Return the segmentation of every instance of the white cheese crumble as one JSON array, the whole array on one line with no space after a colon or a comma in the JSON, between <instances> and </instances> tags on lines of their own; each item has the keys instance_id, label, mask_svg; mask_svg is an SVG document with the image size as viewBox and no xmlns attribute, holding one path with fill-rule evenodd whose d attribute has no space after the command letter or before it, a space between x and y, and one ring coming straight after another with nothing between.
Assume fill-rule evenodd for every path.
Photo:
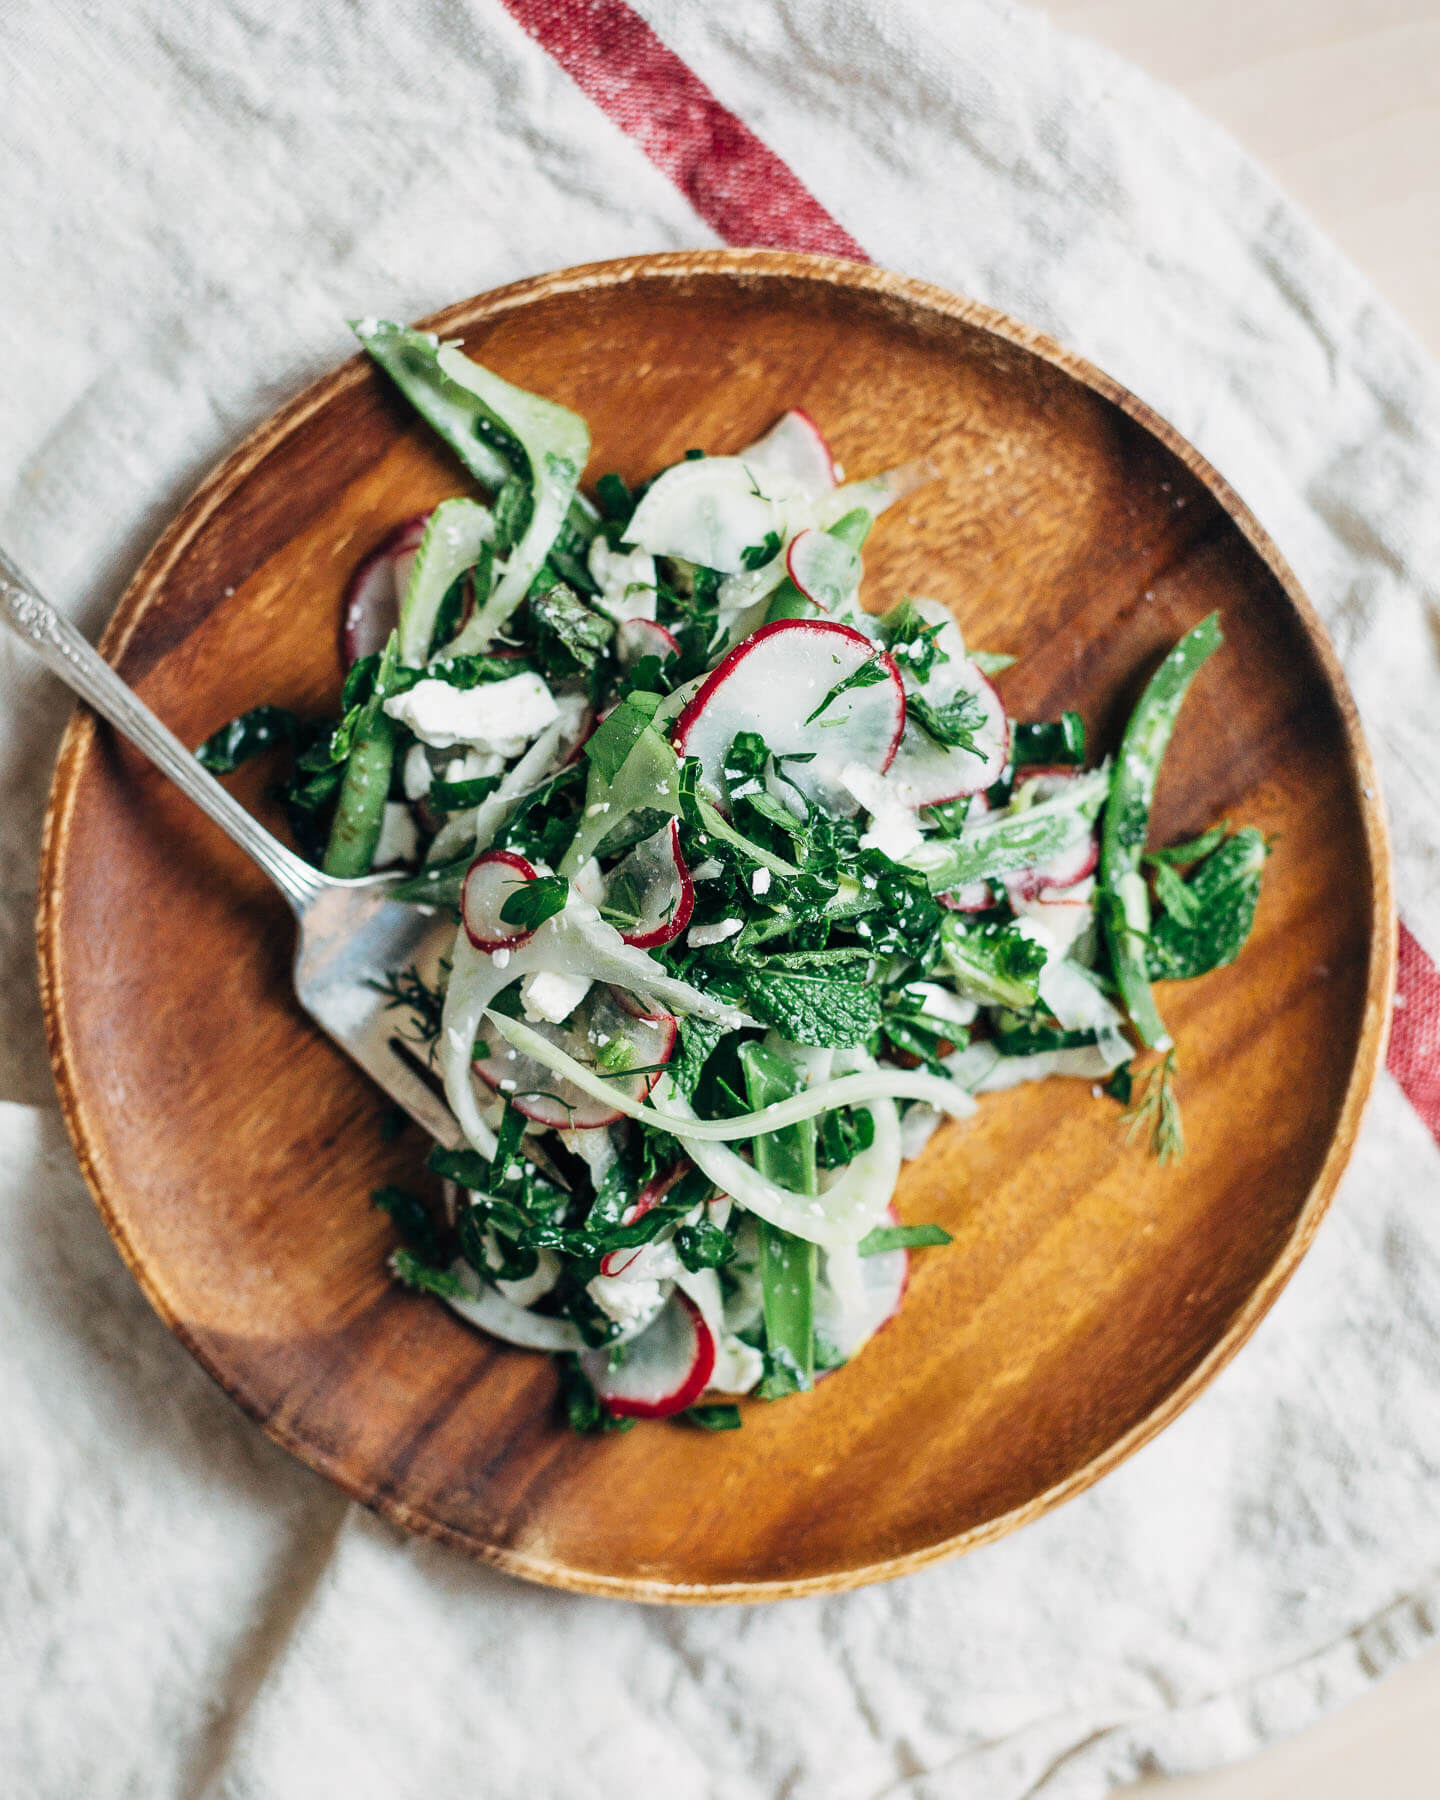
<instances>
[{"instance_id":1,"label":"white cheese crumble","mask_svg":"<svg viewBox=\"0 0 1440 1800\"><path fill-rule=\"evenodd\" d=\"M658 1280L642 1278L628 1280L624 1278L598 1275L586 1285L589 1295L607 1316L626 1327L640 1323L658 1310L662 1299Z\"/></svg>"},{"instance_id":2,"label":"white cheese crumble","mask_svg":"<svg viewBox=\"0 0 1440 1800\"><path fill-rule=\"evenodd\" d=\"M622 622L628 619L654 620L656 615L657 577L654 556L642 549L623 551L612 550L602 535L597 535L591 544L588 560L589 571L600 590L599 604L613 618Z\"/></svg>"},{"instance_id":3,"label":"white cheese crumble","mask_svg":"<svg viewBox=\"0 0 1440 1800\"><path fill-rule=\"evenodd\" d=\"M936 983L917 981L906 984L904 994L915 1001L932 1017L965 1028L974 1021L979 1009L973 1000L962 998L947 988Z\"/></svg>"},{"instance_id":4,"label":"white cheese crumble","mask_svg":"<svg viewBox=\"0 0 1440 1800\"><path fill-rule=\"evenodd\" d=\"M414 861L418 854L418 831L408 805L402 802L386 802L380 834L371 866L377 869Z\"/></svg>"},{"instance_id":5,"label":"white cheese crumble","mask_svg":"<svg viewBox=\"0 0 1440 1800\"><path fill-rule=\"evenodd\" d=\"M567 1019L584 998L592 984L589 977L550 971L538 971L524 977L521 986L521 999L525 1018L532 1022L560 1023Z\"/></svg>"},{"instance_id":6,"label":"white cheese crumble","mask_svg":"<svg viewBox=\"0 0 1440 1800\"><path fill-rule=\"evenodd\" d=\"M876 849L893 860L900 861L920 847L923 841L916 810L906 804L895 787L876 771L858 762L851 762L842 767L840 779L843 785L871 816L871 825L860 841L861 847Z\"/></svg>"},{"instance_id":7,"label":"white cheese crumble","mask_svg":"<svg viewBox=\"0 0 1440 1800\"><path fill-rule=\"evenodd\" d=\"M463 690L435 678L423 679L407 692L385 700L385 712L410 729L421 742L440 749L467 745L506 759L519 755L529 743L560 715L552 693L538 675L528 671L501 681Z\"/></svg>"},{"instance_id":8,"label":"white cheese crumble","mask_svg":"<svg viewBox=\"0 0 1440 1800\"><path fill-rule=\"evenodd\" d=\"M743 921L737 918L729 918L710 925L692 926L686 936L690 948L702 948L723 942L736 935L743 929Z\"/></svg>"},{"instance_id":9,"label":"white cheese crumble","mask_svg":"<svg viewBox=\"0 0 1440 1800\"><path fill-rule=\"evenodd\" d=\"M771 886L772 878L771 872L768 868L760 867L755 870L751 878L751 888L754 896L761 897L768 893Z\"/></svg>"},{"instance_id":10,"label":"white cheese crumble","mask_svg":"<svg viewBox=\"0 0 1440 1800\"><path fill-rule=\"evenodd\" d=\"M764 1358L760 1351L746 1344L738 1337L732 1334L724 1337L717 1345L713 1371L708 1387L717 1392L731 1394L744 1394L750 1392L758 1383L764 1373Z\"/></svg>"}]
</instances>

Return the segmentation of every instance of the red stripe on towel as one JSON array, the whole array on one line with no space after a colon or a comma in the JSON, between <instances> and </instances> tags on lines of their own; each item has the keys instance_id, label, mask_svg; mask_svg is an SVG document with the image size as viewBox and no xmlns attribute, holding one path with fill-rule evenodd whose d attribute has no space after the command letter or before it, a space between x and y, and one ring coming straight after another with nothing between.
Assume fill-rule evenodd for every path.
<instances>
[{"instance_id":1,"label":"red stripe on towel","mask_svg":"<svg viewBox=\"0 0 1440 1800\"><path fill-rule=\"evenodd\" d=\"M1388 1055L1389 1070L1432 1135L1440 1142L1440 970L1403 922L1399 925L1396 997Z\"/></svg>"},{"instance_id":2,"label":"red stripe on towel","mask_svg":"<svg viewBox=\"0 0 1440 1800\"><path fill-rule=\"evenodd\" d=\"M502 0L512 17L560 64L580 88L669 177L717 234L731 245L762 246L825 253L868 262L865 252L783 163L741 120L731 113L623 0Z\"/></svg>"}]
</instances>

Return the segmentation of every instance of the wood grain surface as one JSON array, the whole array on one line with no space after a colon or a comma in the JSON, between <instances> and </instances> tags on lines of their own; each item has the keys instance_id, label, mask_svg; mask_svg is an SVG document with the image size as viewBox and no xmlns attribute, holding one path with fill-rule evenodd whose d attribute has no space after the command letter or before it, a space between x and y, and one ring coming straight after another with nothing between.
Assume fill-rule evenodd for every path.
<instances>
[{"instance_id":1,"label":"wood grain surface","mask_svg":"<svg viewBox=\"0 0 1440 1800\"><path fill-rule=\"evenodd\" d=\"M573 1438L557 1420L550 1362L492 1342L385 1278L390 1225L366 1200L383 1180L413 1181L425 1148L415 1133L381 1142L382 1098L304 1021L288 991L291 926L285 906L217 833L112 737L77 717L63 750L47 825L40 932L47 1017L57 1077L81 1163L119 1246L162 1318L270 1435L388 1516L541 1582L644 1599L751 1599L859 1585L993 1538L1082 1489L1174 1416L1246 1339L1303 1253L1344 1165L1383 1046L1394 961L1385 830L1351 701L1313 613L1261 530L1194 452L1115 384L1021 326L914 281L851 265L775 252L702 252L634 259L538 279L453 308L430 323L506 376L583 412L595 436L591 469L640 478L692 446L735 448L793 403L819 418L852 476L928 451L942 477L881 520L866 552L869 605L921 591L951 604L973 644L1020 655L1003 689L1021 717L1077 706L1106 747L1162 648L1217 605L1229 640L1189 698L1158 798L1156 834L1187 837L1224 815L1277 837L1254 937L1238 966L1160 993L1180 1050L1190 1155L1166 1170L1123 1146L1116 1108L1073 1081L988 1098L973 1122L943 1129L899 1186L901 1217L945 1224L955 1245L920 1257L903 1312L858 1359L804 1399L746 1406L743 1432L715 1436L660 1424L602 1440ZM197 494L136 576L105 638L106 653L187 742L262 698L318 713L337 698L336 613L348 570L394 521L468 485L426 431L358 360L308 391L240 449ZM259 769L242 791L271 818Z\"/></svg>"}]
</instances>

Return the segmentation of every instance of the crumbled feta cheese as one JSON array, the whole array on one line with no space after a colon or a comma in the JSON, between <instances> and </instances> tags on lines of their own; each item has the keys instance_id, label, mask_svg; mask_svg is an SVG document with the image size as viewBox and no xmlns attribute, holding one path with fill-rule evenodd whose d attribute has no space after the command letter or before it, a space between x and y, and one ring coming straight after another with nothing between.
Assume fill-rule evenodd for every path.
<instances>
[{"instance_id":1,"label":"crumbled feta cheese","mask_svg":"<svg viewBox=\"0 0 1440 1800\"><path fill-rule=\"evenodd\" d=\"M385 700L385 712L409 728L421 742L440 749L466 745L506 758L514 757L560 715L555 700L539 676L530 671L471 689L460 689L438 679L425 678L408 691Z\"/></svg>"},{"instance_id":2,"label":"crumbled feta cheese","mask_svg":"<svg viewBox=\"0 0 1440 1800\"><path fill-rule=\"evenodd\" d=\"M377 869L414 861L418 854L418 831L408 805L402 802L386 802L380 834L371 865Z\"/></svg>"},{"instance_id":3,"label":"crumbled feta cheese","mask_svg":"<svg viewBox=\"0 0 1440 1800\"><path fill-rule=\"evenodd\" d=\"M654 556L642 549L623 551L612 550L602 535L597 535L591 544L588 560L589 571L600 590L599 605L618 622L630 619L654 620L656 615L657 577Z\"/></svg>"},{"instance_id":4,"label":"crumbled feta cheese","mask_svg":"<svg viewBox=\"0 0 1440 1800\"><path fill-rule=\"evenodd\" d=\"M503 969L508 966L512 952L502 945L491 953L495 968Z\"/></svg>"},{"instance_id":5,"label":"crumbled feta cheese","mask_svg":"<svg viewBox=\"0 0 1440 1800\"><path fill-rule=\"evenodd\" d=\"M539 971L523 977L521 988L521 999L525 1018L533 1022L561 1023L571 1015L593 985L589 977L550 971Z\"/></svg>"},{"instance_id":6,"label":"crumbled feta cheese","mask_svg":"<svg viewBox=\"0 0 1440 1800\"><path fill-rule=\"evenodd\" d=\"M751 882L752 893L757 897L761 897L768 893L771 885L772 877L771 871L767 868L762 867L756 869L752 875Z\"/></svg>"},{"instance_id":7,"label":"crumbled feta cheese","mask_svg":"<svg viewBox=\"0 0 1440 1800\"><path fill-rule=\"evenodd\" d=\"M623 1276L612 1277L600 1275L593 1278L587 1285L589 1295L606 1315L624 1327L641 1323L660 1307L662 1297L658 1280L645 1278L627 1279Z\"/></svg>"},{"instance_id":8,"label":"crumbled feta cheese","mask_svg":"<svg viewBox=\"0 0 1440 1800\"><path fill-rule=\"evenodd\" d=\"M841 782L871 816L871 826L861 838L861 847L877 849L893 860L900 861L920 847L923 842L916 810L906 804L897 789L875 770L857 762L845 764L841 772Z\"/></svg>"},{"instance_id":9,"label":"crumbled feta cheese","mask_svg":"<svg viewBox=\"0 0 1440 1800\"><path fill-rule=\"evenodd\" d=\"M743 921L737 918L729 918L710 925L692 926L686 936L690 948L702 948L723 942L736 935L743 929Z\"/></svg>"},{"instance_id":10,"label":"crumbled feta cheese","mask_svg":"<svg viewBox=\"0 0 1440 1800\"><path fill-rule=\"evenodd\" d=\"M724 865L719 859L711 857L701 862L692 872L692 881L699 882L714 880L724 872Z\"/></svg>"},{"instance_id":11,"label":"crumbled feta cheese","mask_svg":"<svg viewBox=\"0 0 1440 1800\"><path fill-rule=\"evenodd\" d=\"M708 1387L716 1392L739 1395L750 1392L758 1383L764 1373L764 1358L760 1351L746 1344L737 1336L729 1333L717 1345L714 1366Z\"/></svg>"}]
</instances>

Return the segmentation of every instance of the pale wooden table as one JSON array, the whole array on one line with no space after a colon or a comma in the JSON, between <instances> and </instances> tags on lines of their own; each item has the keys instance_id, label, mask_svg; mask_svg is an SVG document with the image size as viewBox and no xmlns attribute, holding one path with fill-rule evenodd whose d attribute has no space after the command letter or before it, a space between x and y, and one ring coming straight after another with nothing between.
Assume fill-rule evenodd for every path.
<instances>
[{"instance_id":1,"label":"pale wooden table","mask_svg":"<svg viewBox=\"0 0 1440 1800\"><path fill-rule=\"evenodd\" d=\"M1102 41L1175 88L1225 126L1264 163L1368 275L1428 345L1440 351L1440 0L1038 0L1043 10L1064 27ZM1435 1650L1329 1721L1236 1769L1179 1782L1142 1784L1147 1800L1399 1800L1440 1798L1440 1650Z\"/></svg>"}]
</instances>

